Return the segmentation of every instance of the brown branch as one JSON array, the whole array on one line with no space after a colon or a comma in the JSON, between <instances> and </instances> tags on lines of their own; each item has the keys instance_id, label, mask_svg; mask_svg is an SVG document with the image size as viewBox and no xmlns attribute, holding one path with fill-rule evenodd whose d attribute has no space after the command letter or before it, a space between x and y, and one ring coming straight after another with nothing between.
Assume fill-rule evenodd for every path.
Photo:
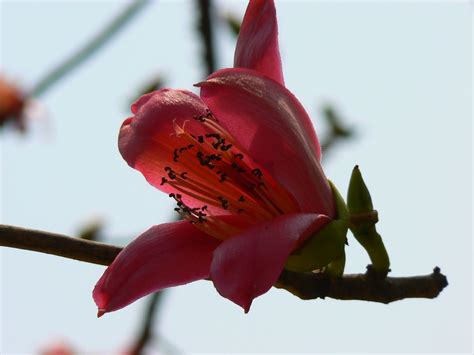
<instances>
[{"instance_id":1,"label":"brown branch","mask_svg":"<svg viewBox=\"0 0 474 355\"><path fill-rule=\"evenodd\" d=\"M199 13L198 14L197 27L203 46L202 53L203 61L206 67L207 75L208 75L214 72L216 67L216 58L214 47L214 30L212 18L213 6L212 0L197 0L196 4L197 4Z\"/></svg>"},{"instance_id":2,"label":"brown branch","mask_svg":"<svg viewBox=\"0 0 474 355\"><path fill-rule=\"evenodd\" d=\"M276 287L285 289L302 299L311 299L328 297L341 300L360 300L383 303L387 304L396 301L408 298L436 298L439 294L448 284L446 276L440 273L440 269L436 266L432 273L428 275L407 277L379 277L369 270L364 274L351 274L338 278L328 278L322 274L308 273L298 273L284 270L280 277Z\"/></svg>"},{"instance_id":3,"label":"brown branch","mask_svg":"<svg viewBox=\"0 0 474 355\"><path fill-rule=\"evenodd\" d=\"M303 299L311 299L328 297L341 300L362 300L376 302L387 303L408 298L435 298L448 284L447 279L437 266L432 274L420 276L406 277L379 277L369 269L367 273L363 274L345 275L339 278L329 278L321 274L311 273L298 273L284 270L275 286L286 290ZM63 235L11 226L0 225L0 246L16 248L51 254L77 260L103 265L109 265L120 251L120 247L69 237Z\"/></svg>"},{"instance_id":4,"label":"brown branch","mask_svg":"<svg viewBox=\"0 0 474 355\"><path fill-rule=\"evenodd\" d=\"M64 235L6 225L0 225L0 246L8 247L27 250L50 254L95 264L106 265L110 264L122 248L106 244L69 237Z\"/></svg>"}]
</instances>

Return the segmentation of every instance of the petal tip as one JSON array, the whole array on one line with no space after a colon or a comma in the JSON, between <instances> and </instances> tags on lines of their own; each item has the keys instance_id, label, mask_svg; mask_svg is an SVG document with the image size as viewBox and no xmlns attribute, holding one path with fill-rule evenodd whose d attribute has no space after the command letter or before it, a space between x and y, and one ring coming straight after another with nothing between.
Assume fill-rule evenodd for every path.
<instances>
[{"instance_id":1,"label":"petal tip","mask_svg":"<svg viewBox=\"0 0 474 355\"><path fill-rule=\"evenodd\" d=\"M247 314L249 313L251 307L252 301L251 299L247 304L245 304L243 308L244 308L244 313Z\"/></svg>"},{"instance_id":2,"label":"petal tip","mask_svg":"<svg viewBox=\"0 0 474 355\"><path fill-rule=\"evenodd\" d=\"M205 81L201 81L201 82L196 83L192 86L197 87L203 87L206 83Z\"/></svg>"},{"instance_id":3,"label":"petal tip","mask_svg":"<svg viewBox=\"0 0 474 355\"><path fill-rule=\"evenodd\" d=\"M97 318L99 318L103 316L106 312L104 309L99 308L97 314Z\"/></svg>"}]
</instances>

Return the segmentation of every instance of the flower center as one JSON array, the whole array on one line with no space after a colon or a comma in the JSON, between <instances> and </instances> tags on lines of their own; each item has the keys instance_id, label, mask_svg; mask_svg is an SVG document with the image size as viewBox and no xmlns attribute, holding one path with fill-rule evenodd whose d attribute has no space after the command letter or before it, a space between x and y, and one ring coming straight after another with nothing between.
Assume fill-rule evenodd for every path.
<instances>
[{"instance_id":1,"label":"flower center","mask_svg":"<svg viewBox=\"0 0 474 355\"><path fill-rule=\"evenodd\" d=\"M202 134L198 135L186 131L186 121L181 127L173 121L175 134L183 144L179 147L173 149L173 167L169 166L164 168L165 174L162 178L162 184L170 184L177 192L169 195L177 201L176 211L183 217L205 232L219 239L224 239L239 232L244 227L277 217L278 215L296 212L300 209L291 194L268 174L263 168L253 161L245 149L241 147L232 135L221 126L211 112L207 109L206 114L192 117L203 127ZM199 207L191 207L182 201L183 195L200 201L204 204ZM210 211L210 206L225 210L229 216L228 218L217 218Z\"/></svg>"}]
</instances>

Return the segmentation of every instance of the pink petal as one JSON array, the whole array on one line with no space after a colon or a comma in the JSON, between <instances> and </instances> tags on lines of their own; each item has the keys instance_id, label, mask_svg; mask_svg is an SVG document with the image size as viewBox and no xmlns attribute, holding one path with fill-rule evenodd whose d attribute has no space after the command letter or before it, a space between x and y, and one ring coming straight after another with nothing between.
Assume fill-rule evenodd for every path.
<instances>
[{"instance_id":1,"label":"pink petal","mask_svg":"<svg viewBox=\"0 0 474 355\"><path fill-rule=\"evenodd\" d=\"M250 153L253 159L271 173L273 177L289 190L300 204L302 212L322 213L331 217L335 214L333 197L330 187L319 163L320 147L310 119L302 106L292 93L283 86L255 71L246 69L224 69L213 74L204 82L197 84L201 89L201 97L220 122Z\"/></svg>"},{"instance_id":2,"label":"pink petal","mask_svg":"<svg viewBox=\"0 0 474 355\"><path fill-rule=\"evenodd\" d=\"M234 67L239 68L247 68L259 71L260 73L269 77L284 85L281 61L278 42L278 30L275 6L273 0L254 0L249 2L240 31L236 47L234 59Z\"/></svg>"},{"instance_id":3,"label":"pink petal","mask_svg":"<svg viewBox=\"0 0 474 355\"><path fill-rule=\"evenodd\" d=\"M164 288L183 284L209 277L210 267L213 250L221 243L200 231L188 222L181 221L154 226L148 230L132 242L121 252L107 269L96 285L93 292L93 298L99 309L99 315L119 309L146 295Z\"/></svg>"},{"instance_id":4,"label":"pink petal","mask_svg":"<svg viewBox=\"0 0 474 355\"><path fill-rule=\"evenodd\" d=\"M315 214L291 214L277 217L273 220L264 222L247 229L240 234L223 242L215 251L211 267L211 277L218 292L223 296L244 308L245 312L248 312L253 299L266 292L274 285L282 271L289 254L307 238L321 228L331 220L327 216Z\"/></svg>"},{"instance_id":5,"label":"pink petal","mask_svg":"<svg viewBox=\"0 0 474 355\"><path fill-rule=\"evenodd\" d=\"M130 166L140 171L150 184L167 193L179 193L184 196L183 201L193 207L199 207L203 204L198 199L186 197L186 193L178 191L168 184L162 185L162 178L167 176L165 168L170 167L179 174L184 172L184 167L173 160L175 148L179 148L190 144L184 138L176 137L174 123L191 131L195 134L201 134L203 127L194 120L193 116L204 114L207 108L198 96L188 91L167 89L163 89L143 96L132 107L132 111L135 115L125 120L120 130L119 139L119 148L123 157ZM220 208L208 206L213 214L226 214L227 212ZM189 172L195 180L205 183L200 176Z\"/></svg>"}]
</instances>

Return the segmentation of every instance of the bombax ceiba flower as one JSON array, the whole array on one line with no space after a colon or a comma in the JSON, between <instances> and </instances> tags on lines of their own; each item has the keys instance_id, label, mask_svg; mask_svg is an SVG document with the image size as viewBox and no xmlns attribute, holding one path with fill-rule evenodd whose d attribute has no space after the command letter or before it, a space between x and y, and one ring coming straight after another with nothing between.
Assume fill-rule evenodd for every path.
<instances>
[{"instance_id":1,"label":"bombax ceiba flower","mask_svg":"<svg viewBox=\"0 0 474 355\"><path fill-rule=\"evenodd\" d=\"M200 87L200 97L188 91L169 89L160 90L141 97L132 107L133 116L125 120L120 130L119 149L128 164L142 173L148 182L177 201L176 211L182 216L183 221L153 226L126 247L108 268L95 287L93 296L101 314L121 308L154 291L202 279L211 279L219 293L248 311L253 299L266 292L274 285L285 266L295 270L322 267L341 254L324 256L315 263L299 262L303 247L337 218L337 199L320 166L320 146L308 115L300 103L284 85L278 44L276 15L273 0L251 0L244 18L235 53L234 68L217 71L195 86Z\"/></svg>"}]
</instances>

